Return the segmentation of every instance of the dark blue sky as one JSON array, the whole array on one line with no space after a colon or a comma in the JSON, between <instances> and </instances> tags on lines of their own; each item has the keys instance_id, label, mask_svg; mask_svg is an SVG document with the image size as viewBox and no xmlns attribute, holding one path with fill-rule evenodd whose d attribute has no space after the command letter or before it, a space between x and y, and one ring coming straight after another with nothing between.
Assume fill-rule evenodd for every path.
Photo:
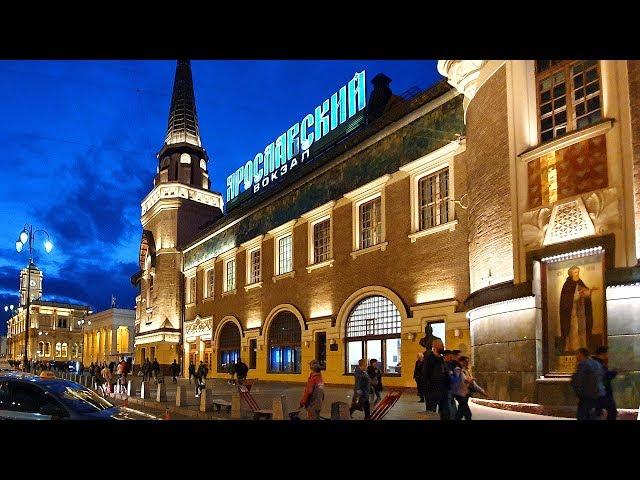
<instances>
[{"instance_id":1,"label":"dark blue sky","mask_svg":"<svg viewBox=\"0 0 640 480\"><path fill-rule=\"evenodd\" d=\"M97 311L108 307L113 293L120 308L133 308L136 293L128 278L137 271L137 257L140 235L140 202L151 189L157 165L155 155L164 141L175 68L174 61L0 61L0 144L5 169L0 182L0 306L17 303L18 271L27 264L27 252L16 253L14 243L25 222L48 231L55 246L52 254L44 254L43 237L36 238L35 262L44 272L44 299L88 303ZM352 78L355 72L366 68L368 81L381 71L392 78L391 89L398 94L413 86L425 88L440 80L435 61L192 61L192 67L201 136L210 158L211 189L225 194L226 176L260 150ZM6 314L1 310L0 334L6 332Z\"/></svg>"}]
</instances>

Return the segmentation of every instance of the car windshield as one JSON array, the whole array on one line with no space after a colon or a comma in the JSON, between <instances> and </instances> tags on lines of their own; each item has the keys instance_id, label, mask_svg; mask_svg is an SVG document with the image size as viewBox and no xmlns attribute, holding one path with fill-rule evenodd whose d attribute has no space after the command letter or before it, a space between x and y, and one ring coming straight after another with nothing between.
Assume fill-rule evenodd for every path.
<instances>
[{"instance_id":1,"label":"car windshield","mask_svg":"<svg viewBox=\"0 0 640 480\"><path fill-rule=\"evenodd\" d=\"M56 381L48 383L44 385L47 390L52 393L63 403L69 408L75 412L82 413L92 413L115 407L112 403L101 397L92 391L80 385L67 382Z\"/></svg>"}]
</instances>

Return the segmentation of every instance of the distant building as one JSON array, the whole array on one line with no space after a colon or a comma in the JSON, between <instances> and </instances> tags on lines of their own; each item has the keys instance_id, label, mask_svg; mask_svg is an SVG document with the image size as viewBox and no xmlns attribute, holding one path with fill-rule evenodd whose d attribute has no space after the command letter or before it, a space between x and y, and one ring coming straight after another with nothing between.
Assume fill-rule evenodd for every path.
<instances>
[{"instance_id":1,"label":"distant building","mask_svg":"<svg viewBox=\"0 0 640 480\"><path fill-rule=\"evenodd\" d=\"M7 336L5 335L0 335L0 357L5 357L7 354Z\"/></svg>"},{"instance_id":2,"label":"distant building","mask_svg":"<svg viewBox=\"0 0 640 480\"><path fill-rule=\"evenodd\" d=\"M92 362L115 361L121 356L133 356L135 310L111 308L86 317L82 332L85 348L82 360L85 365Z\"/></svg>"},{"instance_id":3,"label":"distant building","mask_svg":"<svg viewBox=\"0 0 640 480\"><path fill-rule=\"evenodd\" d=\"M79 321L90 312L90 307L86 305L72 304L41 300L43 289L43 272L31 263L30 308L30 322L28 356L28 360L45 360L66 361L80 359L82 339ZM24 354L25 342L26 310L26 298L28 271L25 267L20 273L20 304L15 315L10 318L8 322L7 343L8 357L15 360L21 360Z\"/></svg>"}]
</instances>

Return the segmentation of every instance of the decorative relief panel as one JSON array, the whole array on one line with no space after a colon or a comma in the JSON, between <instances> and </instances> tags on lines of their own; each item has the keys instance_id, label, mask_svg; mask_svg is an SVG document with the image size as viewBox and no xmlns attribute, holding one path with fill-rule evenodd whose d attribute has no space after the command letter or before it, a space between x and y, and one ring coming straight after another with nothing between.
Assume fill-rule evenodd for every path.
<instances>
[{"instance_id":1,"label":"decorative relief panel","mask_svg":"<svg viewBox=\"0 0 640 480\"><path fill-rule=\"evenodd\" d=\"M198 316L194 320L190 322L185 322L185 336L200 336L212 333L212 318L204 319Z\"/></svg>"},{"instance_id":2,"label":"decorative relief panel","mask_svg":"<svg viewBox=\"0 0 640 480\"><path fill-rule=\"evenodd\" d=\"M577 238L593 235L595 231L593 224L587 212L582 199L579 198L562 204L557 205L553 208L550 221L545 236L544 245L559 243Z\"/></svg>"}]
</instances>

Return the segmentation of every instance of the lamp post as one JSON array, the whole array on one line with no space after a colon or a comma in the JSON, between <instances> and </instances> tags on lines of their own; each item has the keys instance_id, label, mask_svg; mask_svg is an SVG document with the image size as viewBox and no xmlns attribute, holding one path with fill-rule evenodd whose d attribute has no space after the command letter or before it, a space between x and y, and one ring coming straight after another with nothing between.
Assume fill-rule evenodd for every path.
<instances>
[{"instance_id":1,"label":"lamp post","mask_svg":"<svg viewBox=\"0 0 640 480\"><path fill-rule=\"evenodd\" d=\"M85 346L84 341L85 343L84 332L84 327L85 321L89 327L91 325L91 321L90 320L86 320L86 312L83 316L82 320L79 320L77 324L81 326L82 344L82 350L81 361L83 366L84 364L84 360ZM92 314L92 310L87 313Z\"/></svg>"},{"instance_id":2,"label":"lamp post","mask_svg":"<svg viewBox=\"0 0 640 480\"><path fill-rule=\"evenodd\" d=\"M30 316L30 305L31 301L30 297L31 277L31 268L33 264L33 244L36 233L43 233L47 236L44 244L45 252L50 253L53 248L53 244L50 240L49 235L45 230L39 229L34 231L33 226L26 223L15 244L17 252L20 253L28 242L29 250L28 277L27 282L26 307L25 338L23 370L28 372L30 369L28 362L28 346L29 342Z\"/></svg>"},{"instance_id":3,"label":"lamp post","mask_svg":"<svg viewBox=\"0 0 640 480\"><path fill-rule=\"evenodd\" d=\"M10 329L11 329L11 324L10 320L19 313L19 309L15 308L13 304L4 306L4 311L10 314L10 318L7 321L7 337L8 339L12 337ZM14 341L13 338L10 343L7 340L7 345L9 348L8 357L12 358L13 345Z\"/></svg>"}]
</instances>

